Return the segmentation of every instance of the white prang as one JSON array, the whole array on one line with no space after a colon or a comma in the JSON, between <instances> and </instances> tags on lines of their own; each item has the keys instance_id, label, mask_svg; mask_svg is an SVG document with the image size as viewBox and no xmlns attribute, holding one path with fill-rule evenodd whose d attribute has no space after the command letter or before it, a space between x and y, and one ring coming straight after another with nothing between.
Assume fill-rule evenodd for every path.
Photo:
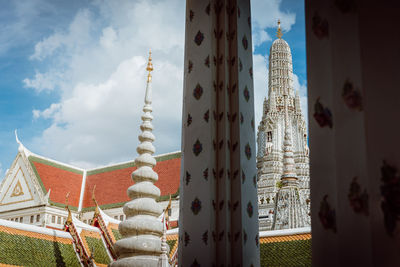
<instances>
[{"instance_id":1,"label":"white prang","mask_svg":"<svg viewBox=\"0 0 400 267\"><path fill-rule=\"evenodd\" d=\"M152 110L151 102L151 76L150 72L153 70L150 53L147 69L149 71L145 97L145 104L143 109L142 122L140 128L142 132L139 136L140 145L136 148L139 155L135 160L135 164L137 168L132 174L132 179L136 183L128 188L128 195L132 200L126 203L123 209L127 219L119 224L119 231L123 238L115 243L115 249L118 256L118 260L112 263L111 266L144 266L148 267L152 266L156 267L161 253L161 237L163 233L162 223L157 219L163 211L161 206L155 201L160 195L160 191L154 184L158 179L158 174L152 169L156 165L156 161L153 156L155 149L152 143L155 139L152 133L153 127L151 122L153 118L151 114Z\"/></svg>"},{"instance_id":2,"label":"white prang","mask_svg":"<svg viewBox=\"0 0 400 267\"><path fill-rule=\"evenodd\" d=\"M273 43L270 49L269 62L269 72L268 99L264 99L262 119L258 127L258 134L257 138L258 146L257 160L258 176L258 192L260 224L260 230L270 230L275 216L274 211L276 200L276 195L281 185L281 178L283 174L284 159L285 119L285 99L287 103L288 119L287 117L289 139L291 142L294 164L295 173L298 180L298 187L301 206L309 213L309 161L306 124L301 110L299 94L294 92L293 85L293 72L291 51L289 46L286 41L280 38L281 34L280 28L278 28L278 38Z\"/></svg>"}]
</instances>

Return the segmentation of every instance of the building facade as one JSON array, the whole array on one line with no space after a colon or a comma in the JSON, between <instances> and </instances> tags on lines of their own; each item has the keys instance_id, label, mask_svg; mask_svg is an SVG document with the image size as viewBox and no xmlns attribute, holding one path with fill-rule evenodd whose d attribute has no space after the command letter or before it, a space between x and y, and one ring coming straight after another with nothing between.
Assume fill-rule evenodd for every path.
<instances>
[{"instance_id":1,"label":"building facade","mask_svg":"<svg viewBox=\"0 0 400 267\"><path fill-rule=\"evenodd\" d=\"M307 141L307 134L306 123L301 108L299 93L294 91L293 84L293 71L291 51L287 42L281 38L282 35L279 23L278 25L278 38L273 43L270 49L269 59L268 90L268 99L264 99L262 119L258 127L257 143L258 143L257 163L258 173L258 190L260 229L263 230L271 229L274 218L277 191L283 186L281 179L284 172L284 145L286 128L288 127L289 137L291 144L295 166L300 202L308 217L309 211L310 196L309 187L309 151ZM285 111L287 108L287 123L285 120Z\"/></svg>"}]
</instances>

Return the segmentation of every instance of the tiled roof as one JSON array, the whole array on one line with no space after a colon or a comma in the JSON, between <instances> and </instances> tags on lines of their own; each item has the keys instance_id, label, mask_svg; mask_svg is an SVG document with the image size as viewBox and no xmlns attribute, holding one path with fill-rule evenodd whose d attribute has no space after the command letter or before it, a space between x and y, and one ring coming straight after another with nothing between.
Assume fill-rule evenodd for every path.
<instances>
[{"instance_id":1,"label":"tiled roof","mask_svg":"<svg viewBox=\"0 0 400 267\"><path fill-rule=\"evenodd\" d=\"M113 243L114 243L120 239L121 239L121 234L119 232L118 225L113 223L109 223L107 226L107 229L112 239Z\"/></svg>"},{"instance_id":2,"label":"tiled roof","mask_svg":"<svg viewBox=\"0 0 400 267\"><path fill-rule=\"evenodd\" d=\"M96 185L96 197L99 204L103 209L122 206L125 202L130 201L125 190L134 183L131 178L131 173L136 169L134 161L124 163L112 165L107 167L99 168L87 171L86 180L82 204L82 209L93 209L92 192L94 186ZM58 162L35 155L28 156L31 166L39 181L45 194L51 189L49 201L52 205L65 206L66 196L69 192L69 204L70 208L75 210L78 208L82 185L83 175L83 170L69 165ZM181 152L175 152L155 157L157 164L154 169L159 174L159 180L155 183L161 189L161 199L168 198L169 194L173 195L177 195L179 187L180 175Z\"/></svg>"},{"instance_id":3,"label":"tiled roof","mask_svg":"<svg viewBox=\"0 0 400 267\"><path fill-rule=\"evenodd\" d=\"M261 266L288 266L286 267L295 266L311 266L311 233L305 233L301 234L294 234L288 235L274 236L260 237L260 260Z\"/></svg>"},{"instance_id":4,"label":"tiled roof","mask_svg":"<svg viewBox=\"0 0 400 267\"><path fill-rule=\"evenodd\" d=\"M170 235L167 235L166 240L167 238L167 244L169 245L170 249L169 258L171 258L174 254L178 248L178 234L174 234Z\"/></svg>"},{"instance_id":5,"label":"tiled roof","mask_svg":"<svg viewBox=\"0 0 400 267\"><path fill-rule=\"evenodd\" d=\"M40 259L40 266L81 266L74 249L72 239L69 234L61 231L54 230L28 225L28 226L18 223L0 220L0 265L33 266L38 266L38 259Z\"/></svg>"},{"instance_id":6,"label":"tiled roof","mask_svg":"<svg viewBox=\"0 0 400 267\"><path fill-rule=\"evenodd\" d=\"M177 220L175 221L170 221L169 224L170 229L177 228L178 226L178 221Z\"/></svg>"},{"instance_id":7,"label":"tiled roof","mask_svg":"<svg viewBox=\"0 0 400 267\"><path fill-rule=\"evenodd\" d=\"M110 263L110 259L107 253L107 250L101 236L100 232L83 229L80 233L80 236L85 247L86 251L88 251L91 255L93 252L93 258L97 266L102 266L102 265L106 266Z\"/></svg>"},{"instance_id":8,"label":"tiled roof","mask_svg":"<svg viewBox=\"0 0 400 267\"><path fill-rule=\"evenodd\" d=\"M127 195L126 191L128 187L134 184L131 178L131 174L136 168L133 161L126 163L112 166L87 172L85 195L83 201L83 208L94 207L92 196L93 187L96 185L96 200L102 209L120 206L124 203L130 200ZM154 169L158 174L159 179L155 184L161 189L161 196L166 196L176 194L179 188L180 174L181 153L177 152L172 154L156 157L157 163Z\"/></svg>"},{"instance_id":9,"label":"tiled roof","mask_svg":"<svg viewBox=\"0 0 400 267\"><path fill-rule=\"evenodd\" d=\"M81 189L83 172L81 170L72 168L68 166L52 162L52 161L37 157L33 156L29 156L29 160L34 171L40 183L45 194L51 189L50 196L49 200L55 204L64 205L66 198L66 196L69 192L69 203L70 207L77 208L79 204L80 190Z\"/></svg>"}]
</instances>

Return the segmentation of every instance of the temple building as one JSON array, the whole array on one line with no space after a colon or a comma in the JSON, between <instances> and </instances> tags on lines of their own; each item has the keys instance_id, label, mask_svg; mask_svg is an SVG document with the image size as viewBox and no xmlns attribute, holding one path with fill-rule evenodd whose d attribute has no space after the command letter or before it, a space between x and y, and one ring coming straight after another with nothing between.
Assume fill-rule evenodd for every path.
<instances>
[{"instance_id":1,"label":"temple building","mask_svg":"<svg viewBox=\"0 0 400 267\"><path fill-rule=\"evenodd\" d=\"M91 224L96 206L91 196L95 193L98 205L113 219L121 221L125 219L122 209L123 204L129 200L125 190L131 185L130 174L136 169L134 160L93 169L83 169L50 159L34 153L29 150L17 139L19 143L18 153L0 186L0 218L12 221L62 230L69 214L65 208L67 203L72 214L85 223ZM181 156L181 152L174 152L154 157L158 163L155 168L159 174L157 185L161 191L160 202L163 206L167 206L170 195L172 199L172 206L170 219L173 226L177 227L178 210L179 202L177 197L179 190L179 176Z\"/></svg>"},{"instance_id":2,"label":"temple building","mask_svg":"<svg viewBox=\"0 0 400 267\"><path fill-rule=\"evenodd\" d=\"M276 213L276 209L280 210L278 205L286 203L278 203L277 198L278 191L285 186L285 174L287 177L288 166L293 168L292 179L297 181L290 184L299 192L294 194L298 201L287 203L292 209L294 204L299 205L296 212L304 213L302 226L310 225L309 210L310 195L309 186L309 151L307 143L307 131L304 117L301 108L299 93L294 91L293 84L293 72L291 51L287 42L281 38L282 34L280 27L280 22L278 22L278 28L277 39L272 43L269 56L268 99L264 99L262 120L259 125L257 138L258 148L257 160L258 176L258 192L259 206L260 230L268 230L272 228ZM289 157L294 159L293 166L289 166L291 163L285 165L289 160L285 157L286 151L291 153ZM296 225L287 225L283 228L291 228L300 227Z\"/></svg>"}]
</instances>

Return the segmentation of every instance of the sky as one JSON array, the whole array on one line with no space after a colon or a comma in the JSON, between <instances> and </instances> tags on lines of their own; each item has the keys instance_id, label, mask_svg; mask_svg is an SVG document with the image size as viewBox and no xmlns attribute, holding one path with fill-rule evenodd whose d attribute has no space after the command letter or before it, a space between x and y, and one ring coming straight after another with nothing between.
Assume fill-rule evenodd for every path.
<instances>
[{"instance_id":1,"label":"sky","mask_svg":"<svg viewBox=\"0 0 400 267\"><path fill-rule=\"evenodd\" d=\"M0 0L0 111L0 181L4 176L19 150L13 130L17 129L19 138L26 147L34 153L83 168L91 168L134 159L136 155L146 81L146 64L149 48L153 51L153 111L156 154L166 153L180 150L183 80L185 0L134 1L80 0L18 0L12 1ZM294 88L299 91L305 116L307 111L304 2L296 0L252 0L253 58L256 124L260 122L263 100L267 93L268 71L267 60L270 46L276 37L276 20L280 19L285 39L292 48L294 75Z\"/></svg>"}]
</instances>

